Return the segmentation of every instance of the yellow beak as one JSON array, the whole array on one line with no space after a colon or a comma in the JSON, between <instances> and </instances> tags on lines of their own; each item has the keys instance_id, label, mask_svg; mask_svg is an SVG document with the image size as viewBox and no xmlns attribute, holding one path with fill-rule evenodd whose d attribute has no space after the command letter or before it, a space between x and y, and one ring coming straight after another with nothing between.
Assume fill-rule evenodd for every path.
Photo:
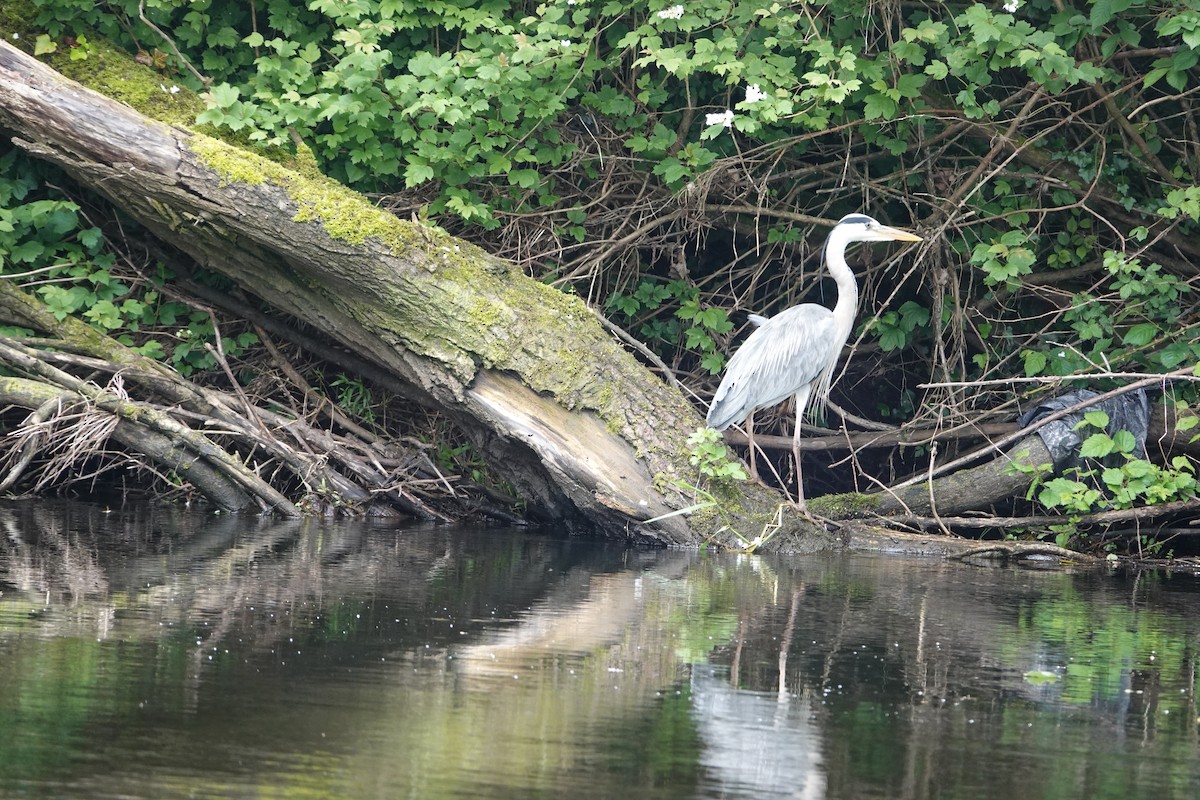
<instances>
[{"instance_id":1,"label":"yellow beak","mask_svg":"<svg viewBox=\"0 0 1200 800\"><path fill-rule=\"evenodd\" d=\"M905 230L888 226L881 226L879 233L889 239L898 241L913 242L923 241L922 237Z\"/></svg>"}]
</instances>

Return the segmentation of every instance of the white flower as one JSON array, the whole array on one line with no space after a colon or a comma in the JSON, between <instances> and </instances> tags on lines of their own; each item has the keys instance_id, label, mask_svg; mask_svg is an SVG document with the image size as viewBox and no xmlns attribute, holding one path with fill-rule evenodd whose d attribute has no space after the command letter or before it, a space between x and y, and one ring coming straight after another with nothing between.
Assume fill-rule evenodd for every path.
<instances>
[{"instance_id":1,"label":"white flower","mask_svg":"<svg viewBox=\"0 0 1200 800\"><path fill-rule=\"evenodd\" d=\"M175 94L181 91L179 87L173 84L169 89L164 85L160 83L160 88L164 93Z\"/></svg>"},{"instance_id":2,"label":"white flower","mask_svg":"<svg viewBox=\"0 0 1200 800\"><path fill-rule=\"evenodd\" d=\"M734 112L728 109L724 111L716 113L710 113L706 115L706 126L721 125L727 128L732 127L734 116Z\"/></svg>"},{"instance_id":3,"label":"white flower","mask_svg":"<svg viewBox=\"0 0 1200 800\"><path fill-rule=\"evenodd\" d=\"M657 12L657 16L662 19L673 19L677 20L681 18L684 12L684 5L678 4Z\"/></svg>"},{"instance_id":4,"label":"white flower","mask_svg":"<svg viewBox=\"0 0 1200 800\"><path fill-rule=\"evenodd\" d=\"M21 37L20 36L18 32L14 32L11 37L13 40L17 40Z\"/></svg>"},{"instance_id":5,"label":"white flower","mask_svg":"<svg viewBox=\"0 0 1200 800\"><path fill-rule=\"evenodd\" d=\"M576 0L567 0L567 5L572 6L576 4Z\"/></svg>"},{"instance_id":6,"label":"white flower","mask_svg":"<svg viewBox=\"0 0 1200 800\"><path fill-rule=\"evenodd\" d=\"M745 103L754 103L765 98L766 94L761 89L758 83L748 85L746 88Z\"/></svg>"},{"instance_id":7,"label":"white flower","mask_svg":"<svg viewBox=\"0 0 1200 800\"><path fill-rule=\"evenodd\" d=\"M560 46L564 48L568 47L571 45L571 41L566 39L559 41Z\"/></svg>"},{"instance_id":8,"label":"white flower","mask_svg":"<svg viewBox=\"0 0 1200 800\"><path fill-rule=\"evenodd\" d=\"M1006 0L1002 6L1004 11L1011 14L1016 12L1020 5L1020 0Z\"/></svg>"}]
</instances>

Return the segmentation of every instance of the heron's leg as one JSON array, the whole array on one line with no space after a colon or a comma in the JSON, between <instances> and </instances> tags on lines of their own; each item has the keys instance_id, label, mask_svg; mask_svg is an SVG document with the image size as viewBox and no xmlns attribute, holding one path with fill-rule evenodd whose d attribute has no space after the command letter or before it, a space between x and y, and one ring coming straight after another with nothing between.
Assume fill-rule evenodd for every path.
<instances>
[{"instance_id":1,"label":"heron's leg","mask_svg":"<svg viewBox=\"0 0 1200 800\"><path fill-rule=\"evenodd\" d=\"M792 449L796 472L796 498L795 507L807 515L803 484L800 445L802 422L812 390L812 383L802 387L795 395L796 419L792 445Z\"/></svg>"},{"instance_id":2,"label":"heron's leg","mask_svg":"<svg viewBox=\"0 0 1200 800\"><path fill-rule=\"evenodd\" d=\"M757 482L761 482L758 475L756 464L755 441L754 443L753 428L754 413L752 410L746 420L746 430L749 447L749 456L750 476L753 481Z\"/></svg>"},{"instance_id":3,"label":"heron's leg","mask_svg":"<svg viewBox=\"0 0 1200 800\"><path fill-rule=\"evenodd\" d=\"M797 498L795 504L799 510L804 511L805 505L800 448L802 410L798 404L798 411L795 423L795 427L792 445L792 449L796 473L796 494Z\"/></svg>"}]
</instances>

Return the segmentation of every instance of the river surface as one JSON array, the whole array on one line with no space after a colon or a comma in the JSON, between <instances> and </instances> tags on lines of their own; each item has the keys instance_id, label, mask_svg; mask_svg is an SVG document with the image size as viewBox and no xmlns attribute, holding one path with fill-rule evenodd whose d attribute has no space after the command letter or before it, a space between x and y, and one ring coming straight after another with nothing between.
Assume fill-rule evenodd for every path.
<instances>
[{"instance_id":1,"label":"river surface","mask_svg":"<svg viewBox=\"0 0 1200 800\"><path fill-rule=\"evenodd\" d=\"M640 549L501 529L466 529L358 522L278 521L154 509L112 513L79 503L0 504L0 795L9 798L912 798L1158 798L1200 798L1200 580L1191 575L997 568L878 556L775 558Z\"/></svg>"}]
</instances>

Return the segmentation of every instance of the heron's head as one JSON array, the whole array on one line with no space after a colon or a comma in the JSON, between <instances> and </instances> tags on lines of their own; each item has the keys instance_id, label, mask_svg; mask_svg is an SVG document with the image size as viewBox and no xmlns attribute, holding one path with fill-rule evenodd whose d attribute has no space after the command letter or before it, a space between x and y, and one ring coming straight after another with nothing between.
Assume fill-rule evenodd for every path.
<instances>
[{"instance_id":1,"label":"heron's head","mask_svg":"<svg viewBox=\"0 0 1200 800\"><path fill-rule=\"evenodd\" d=\"M885 225L868 216L860 214L851 214L842 218L831 232L831 239L835 231L844 242L875 241L901 241L912 242L921 241L922 237L910 232Z\"/></svg>"}]
</instances>

